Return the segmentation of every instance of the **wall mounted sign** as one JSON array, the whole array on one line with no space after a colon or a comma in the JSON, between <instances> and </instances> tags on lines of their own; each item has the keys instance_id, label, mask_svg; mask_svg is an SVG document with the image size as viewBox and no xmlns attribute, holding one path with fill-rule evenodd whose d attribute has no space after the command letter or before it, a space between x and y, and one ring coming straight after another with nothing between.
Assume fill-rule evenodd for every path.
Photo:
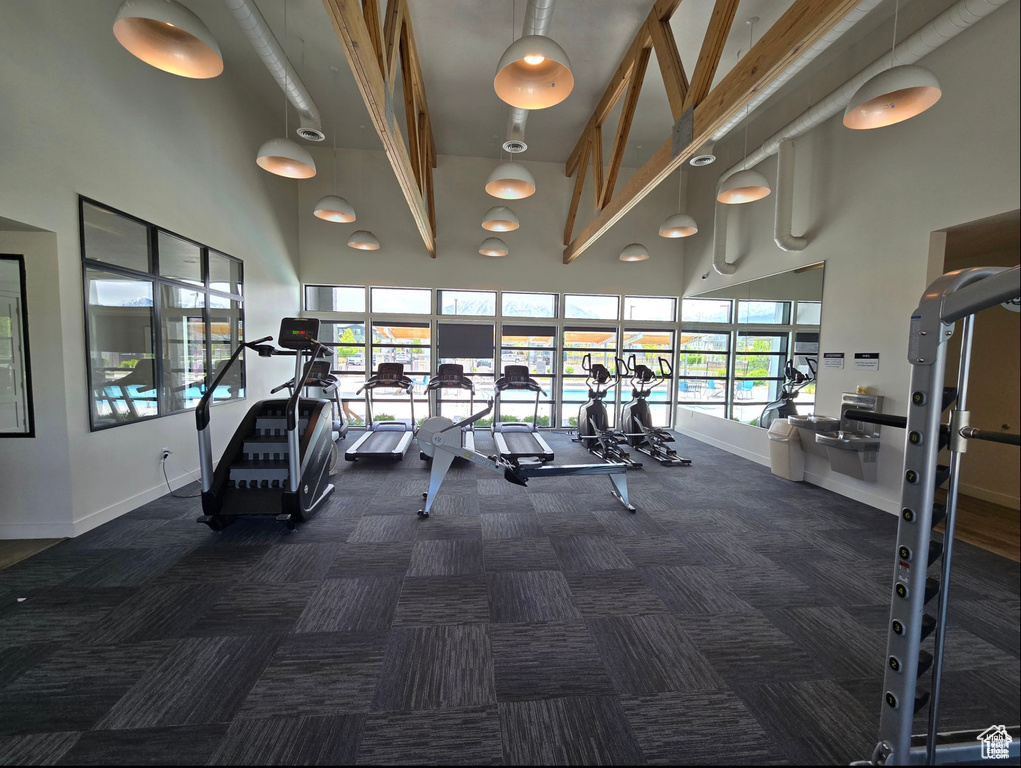
<instances>
[{"instance_id":1,"label":"wall mounted sign","mask_svg":"<svg viewBox=\"0 0 1021 768\"><path fill-rule=\"evenodd\" d=\"M878 353L854 353L855 368L859 370L869 370L878 371L880 354Z\"/></svg>"},{"instance_id":2,"label":"wall mounted sign","mask_svg":"<svg viewBox=\"0 0 1021 768\"><path fill-rule=\"evenodd\" d=\"M844 353L840 352L825 352L823 355L823 367L831 369L844 369Z\"/></svg>"}]
</instances>

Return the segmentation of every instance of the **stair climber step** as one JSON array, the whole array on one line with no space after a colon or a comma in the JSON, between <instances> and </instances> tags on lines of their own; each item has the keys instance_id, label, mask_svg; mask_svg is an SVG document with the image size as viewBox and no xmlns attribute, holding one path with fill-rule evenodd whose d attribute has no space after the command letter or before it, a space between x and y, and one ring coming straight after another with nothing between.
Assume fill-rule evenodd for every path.
<instances>
[{"instance_id":1,"label":"stair climber step","mask_svg":"<svg viewBox=\"0 0 1021 768\"><path fill-rule=\"evenodd\" d=\"M928 603L939 591L939 581L934 578L930 577L926 579L925 586L924 599L923 603Z\"/></svg>"},{"instance_id":2,"label":"stair climber step","mask_svg":"<svg viewBox=\"0 0 1021 768\"><path fill-rule=\"evenodd\" d=\"M278 488L286 486L289 475L288 461L241 460L232 464L230 468L230 482L232 487L244 489L269 488Z\"/></svg>"},{"instance_id":3,"label":"stair climber step","mask_svg":"<svg viewBox=\"0 0 1021 768\"><path fill-rule=\"evenodd\" d=\"M936 627L937 621L935 617L929 614L923 614L921 622L920 642L925 640L934 630Z\"/></svg>"},{"instance_id":4,"label":"stair climber step","mask_svg":"<svg viewBox=\"0 0 1021 768\"><path fill-rule=\"evenodd\" d=\"M916 713L927 705L931 696L928 691L924 691L915 697L914 706L914 712Z\"/></svg>"},{"instance_id":5,"label":"stair climber step","mask_svg":"<svg viewBox=\"0 0 1021 768\"><path fill-rule=\"evenodd\" d=\"M286 461L289 455L289 447L286 435L253 435L246 438L243 445L243 453L246 460L267 460Z\"/></svg>"},{"instance_id":6,"label":"stair climber step","mask_svg":"<svg viewBox=\"0 0 1021 768\"><path fill-rule=\"evenodd\" d=\"M949 478L951 473L951 467L947 465L938 465L937 468L934 479L934 487L937 488L941 487Z\"/></svg>"},{"instance_id":7,"label":"stair climber step","mask_svg":"<svg viewBox=\"0 0 1021 768\"><path fill-rule=\"evenodd\" d=\"M933 663L933 658L932 654L920 649L919 654L917 670L917 675L920 676L930 669Z\"/></svg>"},{"instance_id":8,"label":"stair climber step","mask_svg":"<svg viewBox=\"0 0 1021 768\"><path fill-rule=\"evenodd\" d=\"M928 552L927 564L927 568L932 566L933 563L942 555L944 547L943 542L930 540Z\"/></svg>"},{"instance_id":9,"label":"stair climber step","mask_svg":"<svg viewBox=\"0 0 1021 768\"><path fill-rule=\"evenodd\" d=\"M286 435L286 420L282 415L278 418L269 418L260 416L256 422L256 434L270 436L279 436ZM308 419L299 419L298 426L299 433L303 433L307 427L308 423Z\"/></svg>"},{"instance_id":10,"label":"stair climber step","mask_svg":"<svg viewBox=\"0 0 1021 768\"><path fill-rule=\"evenodd\" d=\"M932 520L932 527L936 526L945 519L947 510L945 504L933 503Z\"/></svg>"}]
</instances>

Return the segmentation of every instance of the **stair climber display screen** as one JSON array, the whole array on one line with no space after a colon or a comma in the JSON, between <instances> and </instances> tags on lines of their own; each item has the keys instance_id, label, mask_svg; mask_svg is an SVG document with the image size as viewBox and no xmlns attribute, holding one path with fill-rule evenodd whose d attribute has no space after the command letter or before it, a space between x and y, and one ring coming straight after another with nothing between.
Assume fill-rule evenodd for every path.
<instances>
[{"instance_id":1,"label":"stair climber display screen","mask_svg":"<svg viewBox=\"0 0 1021 768\"><path fill-rule=\"evenodd\" d=\"M329 352L318 340L319 320L310 318L283 318L278 338L279 348L270 344L272 337L242 343L207 389L196 410L199 444L203 514L198 520L216 531L222 530L241 516L272 516L292 528L313 516L335 487L329 482L330 460L334 437L333 405L330 400L300 397L314 366L306 364ZM219 380L239 359L245 348L254 350L262 357L277 355L296 357L290 397L264 400L252 406L235 432L214 472L209 431L209 400Z\"/></svg>"}]
</instances>

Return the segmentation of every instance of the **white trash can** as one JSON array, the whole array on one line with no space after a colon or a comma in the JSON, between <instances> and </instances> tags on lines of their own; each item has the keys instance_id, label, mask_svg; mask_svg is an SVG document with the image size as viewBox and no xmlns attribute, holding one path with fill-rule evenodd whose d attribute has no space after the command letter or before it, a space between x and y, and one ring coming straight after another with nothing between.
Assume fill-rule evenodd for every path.
<instances>
[{"instance_id":1,"label":"white trash can","mask_svg":"<svg viewBox=\"0 0 1021 768\"><path fill-rule=\"evenodd\" d=\"M803 481L805 461L798 430L798 428L790 424L787 419L776 419L771 425L768 431L771 470L773 474L794 481Z\"/></svg>"}]
</instances>

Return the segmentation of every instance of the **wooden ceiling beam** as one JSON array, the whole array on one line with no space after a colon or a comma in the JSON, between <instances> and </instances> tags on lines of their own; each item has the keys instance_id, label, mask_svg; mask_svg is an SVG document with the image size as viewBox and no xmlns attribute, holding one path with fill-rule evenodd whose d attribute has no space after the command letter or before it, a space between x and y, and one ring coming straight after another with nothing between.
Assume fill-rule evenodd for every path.
<instances>
[{"instance_id":1,"label":"wooden ceiling beam","mask_svg":"<svg viewBox=\"0 0 1021 768\"><path fill-rule=\"evenodd\" d=\"M563 262L569 265L629 211L692 156L714 133L748 104L755 94L774 80L858 4L858 0L796 0L740 61L702 101L693 107L693 141L677 154L673 155L673 140L670 136L613 198L596 219L589 223L564 251Z\"/></svg>"},{"instance_id":2,"label":"wooden ceiling beam","mask_svg":"<svg viewBox=\"0 0 1021 768\"><path fill-rule=\"evenodd\" d=\"M413 218L430 257L436 257L435 232L431 210L431 172L420 183L399 126L394 118L392 103L392 88L387 85L387 77L382 73L360 0L322 0L334 27L374 127L408 204ZM387 10L387 24L391 25L391 17L401 17L410 29L410 20L403 11L404 0L391 0ZM385 29L386 45L399 52L401 23L395 30ZM395 77L396 64L388 47L386 60L393 62L386 74ZM418 147L429 147L431 155L432 138L419 136ZM416 115L408 115L409 124L414 120L416 128L422 123ZM425 111L424 99L418 104L418 113ZM405 83L405 88L414 88L413 83Z\"/></svg>"},{"instance_id":3,"label":"wooden ceiling beam","mask_svg":"<svg viewBox=\"0 0 1021 768\"><path fill-rule=\"evenodd\" d=\"M572 198L565 227L563 244L566 246L570 244L573 233L574 224L579 206L585 180L587 173L589 154L591 151L591 143L586 145L582 154L572 196Z\"/></svg>"},{"instance_id":4,"label":"wooden ceiling beam","mask_svg":"<svg viewBox=\"0 0 1021 768\"><path fill-rule=\"evenodd\" d=\"M384 74L388 90L392 92L395 84L401 32L406 10L405 4L406 0L388 0L385 17L383 42L384 46L382 53L385 63Z\"/></svg>"},{"instance_id":5,"label":"wooden ceiling beam","mask_svg":"<svg viewBox=\"0 0 1021 768\"><path fill-rule=\"evenodd\" d=\"M680 118L683 113L689 85L670 25L669 19L664 20L650 19L647 23L650 31L653 46L662 75L674 122Z\"/></svg>"},{"instance_id":6,"label":"wooden ceiling beam","mask_svg":"<svg viewBox=\"0 0 1021 768\"><path fill-rule=\"evenodd\" d=\"M722 55L724 45L729 34L740 0L716 0L715 4L692 76L691 83L684 101L682 112L690 107L701 103L708 94Z\"/></svg>"},{"instance_id":7,"label":"wooden ceiling beam","mask_svg":"<svg viewBox=\"0 0 1021 768\"><path fill-rule=\"evenodd\" d=\"M651 53L651 48L641 48L630 77L628 89L616 130L609 165L597 209L602 210L613 196L614 189L623 159L627 140L636 110L638 101Z\"/></svg>"},{"instance_id":8,"label":"wooden ceiling beam","mask_svg":"<svg viewBox=\"0 0 1021 768\"><path fill-rule=\"evenodd\" d=\"M377 0L362 0L363 14L369 33L373 48L376 54L381 73L386 77L386 65L384 57L384 48L382 28L380 20Z\"/></svg>"}]
</instances>

